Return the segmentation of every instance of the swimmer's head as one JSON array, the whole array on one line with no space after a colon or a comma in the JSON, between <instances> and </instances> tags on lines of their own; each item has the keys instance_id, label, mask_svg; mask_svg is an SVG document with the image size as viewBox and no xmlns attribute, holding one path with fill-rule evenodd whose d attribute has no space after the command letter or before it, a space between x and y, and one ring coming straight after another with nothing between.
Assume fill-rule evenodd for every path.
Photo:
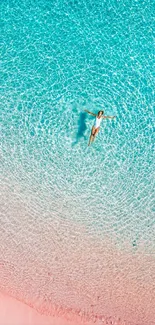
<instances>
[{"instance_id":1,"label":"swimmer's head","mask_svg":"<svg viewBox=\"0 0 155 325\"><path fill-rule=\"evenodd\" d=\"M103 109L102 111L101 109L98 113L98 116L101 117L104 113Z\"/></svg>"}]
</instances>

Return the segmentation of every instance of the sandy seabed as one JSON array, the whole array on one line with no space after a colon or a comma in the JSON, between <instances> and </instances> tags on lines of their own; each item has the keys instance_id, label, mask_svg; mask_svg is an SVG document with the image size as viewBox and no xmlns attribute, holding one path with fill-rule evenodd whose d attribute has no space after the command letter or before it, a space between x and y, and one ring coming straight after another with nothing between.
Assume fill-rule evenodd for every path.
<instances>
[{"instance_id":1,"label":"sandy seabed","mask_svg":"<svg viewBox=\"0 0 155 325\"><path fill-rule=\"evenodd\" d=\"M73 222L67 219L62 219L53 214L49 217L43 214L39 205L34 207L32 198L32 206L27 200L12 194L12 188L4 185L0 202L5 208L1 220L0 241L0 325L93 325L155 325L155 262L153 245L147 252L145 242L139 241L138 246L134 248L126 237L123 249L118 246L114 236L99 238L99 234L88 233L86 226L81 223Z\"/></svg>"}]
</instances>

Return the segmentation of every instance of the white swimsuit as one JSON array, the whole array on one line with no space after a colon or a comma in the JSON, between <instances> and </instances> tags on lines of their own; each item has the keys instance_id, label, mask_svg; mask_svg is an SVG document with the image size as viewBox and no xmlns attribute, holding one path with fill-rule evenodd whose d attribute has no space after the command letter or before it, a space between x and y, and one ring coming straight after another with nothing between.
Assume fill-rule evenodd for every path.
<instances>
[{"instance_id":1,"label":"white swimsuit","mask_svg":"<svg viewBox=\"0 0 155 325\"><path fill-rule=\"evenodd\" d=\"M96 128L100 127L100 125L102 118L100 118L96 117L94 124L95 129Z\"/></svg>"}]
</instances>

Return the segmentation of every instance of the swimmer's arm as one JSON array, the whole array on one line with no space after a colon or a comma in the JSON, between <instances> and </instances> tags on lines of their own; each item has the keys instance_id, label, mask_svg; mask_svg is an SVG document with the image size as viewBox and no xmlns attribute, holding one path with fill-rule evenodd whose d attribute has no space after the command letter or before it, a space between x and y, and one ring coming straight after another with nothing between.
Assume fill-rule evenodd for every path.
<instances>
[{"instance_id":1,"label":"swimmer's arm","mask_svg":"<svg viewBox=\"0 0 155 325\"><path fill-rule=\"evenodd\" d=\"M91 115L95 116L97 115L87 110L83 110L86 112Z\"/></svg>"},{"instance_id":2,"label":"swimmer's arm","mask_svg":"<svg viewBox=\"0 0 155 325\"><path fill-rule=\"evenodd\" d=\"M105 118L112 119L116 118L116 116L115 116L102 116L103 120L104 118L107 119Z\"/></svg>"}]
</instances>

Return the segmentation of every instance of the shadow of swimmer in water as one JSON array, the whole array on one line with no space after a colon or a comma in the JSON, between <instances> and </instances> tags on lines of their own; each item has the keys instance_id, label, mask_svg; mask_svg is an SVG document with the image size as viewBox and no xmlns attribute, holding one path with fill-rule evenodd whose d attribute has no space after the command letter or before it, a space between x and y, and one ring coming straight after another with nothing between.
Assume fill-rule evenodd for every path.
<instances>
[{"instance_id":1,"label":"shadow of swimmer in water","mask_svg":"<svg viewBox=\"0 0 155 325\"><path fill-rule=\"evenodd\" d=\"M72 144L75 145L76 145L81 138L85 137L85 132L87 128L85 120L86 120L86 116L87 114L83 112L81 112L80 115L78 123L78 131L76 137L76 141Z\"/></svg>"},{"instance_id":2,"label":"shadow of swimmer in water","mask_svg":"<svg viewBox=\"0 0 155 325\"><path fill-rule=\"evenodd\" d=\"M91 143L92 142L93 142L100 129L100 126L102 119L113 119L116 117L114 116L106 116L105 117L104 112L105 111L101 110L96 114L91 112L87 110L84 111L87 112L89 114L94 116L95 117L96 117L94 124L92 127L91 134L89 140L88 147Z\"/></svg>"}]
</instances>

